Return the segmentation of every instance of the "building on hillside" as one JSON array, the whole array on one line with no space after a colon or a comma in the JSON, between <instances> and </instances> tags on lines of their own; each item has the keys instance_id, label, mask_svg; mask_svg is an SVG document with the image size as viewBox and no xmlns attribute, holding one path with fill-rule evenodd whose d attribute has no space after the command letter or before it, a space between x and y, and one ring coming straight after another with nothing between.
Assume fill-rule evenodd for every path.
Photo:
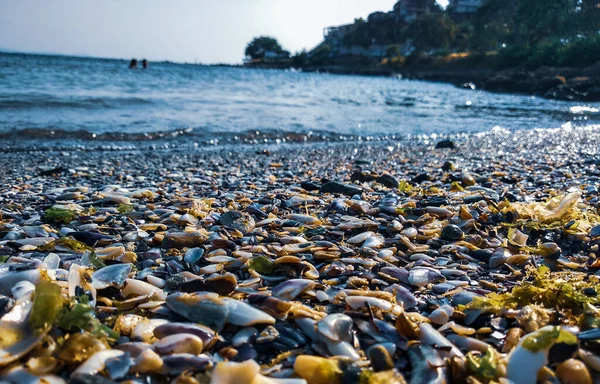
<instances>
[{"instance_id":1,"label":"building on hillside","mask_svg":"<svg viewBox=\"0 0 600 384\"><path fill-rule=\"evenodd\" d=\"M460 14L471 14L476 12L483 4L484 0L450 0L449 3L448 9L451 13Z\"/></svg>"},{"instance_id":2,"label":"building on hillside","mask_svg":"<svg viewBox=\"0 0 600 384\"><path fill-rule=\"evenodd\" d=\"M345 25L325 27L323 31L324 41L320 44L314 49L309 52L309 55L317 49L326 44L329 48L332 56L336 56L340 55L340 51L344 48L344 40L345 36L352 32L355 28L355 24L347 24Z\"/></svg>"},{"instance_id":3,"label":"building on hillside","mask_svg":"<svg viewBox=\"0 0 600 384\"><path fill-rule=\"evenodd\" d=\"M402 21L408 23L412 21L417 18L421 14L429 12L433 10L435 6L435 0L400 0L394 5L392 13L393 13L398 21Z\"/></svg>"}]
</instances>

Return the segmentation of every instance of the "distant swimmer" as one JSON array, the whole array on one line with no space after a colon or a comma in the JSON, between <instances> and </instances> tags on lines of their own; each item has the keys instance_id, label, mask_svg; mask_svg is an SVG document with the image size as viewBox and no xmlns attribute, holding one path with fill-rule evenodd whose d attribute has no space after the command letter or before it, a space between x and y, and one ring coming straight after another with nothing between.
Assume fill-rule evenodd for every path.
<instances>
[{"instance_id":1,"label":"distant swimmer","mask_svg":"<svg viewBox=\"0 0 600 384\"><path fill-rule=\"evenodd\" d=\"M134 59L132 59L129 65L129 68L132 69L137 68L137 61L134 57Z\"/></svg>"},{"instance_id":2,"label":"distant swimmer","mask_svg":"<svg viewBox=\"0 0 600 384\"><path fill-rule=\"evenodd\" d=\"M148 67L148 61L145 59L143 59L142 62L142 67L145 69L149 68Z\"/></svg>"}]
</instances>

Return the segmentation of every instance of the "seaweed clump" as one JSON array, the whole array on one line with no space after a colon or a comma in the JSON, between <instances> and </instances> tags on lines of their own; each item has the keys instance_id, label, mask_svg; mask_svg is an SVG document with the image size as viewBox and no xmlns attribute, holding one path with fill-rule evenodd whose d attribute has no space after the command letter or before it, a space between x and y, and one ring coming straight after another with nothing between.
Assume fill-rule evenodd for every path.
<instances>
[{"instance_id":1,"label":"seaweed clump","mask_svg":"<svg viewBox=\"0 0 600 384\"><path fill-rule=\"evenodd\" d=\"M584 273L572 272L551 272L547 266L541 266L536 269L532 268L528 269L529 279L514 287L511 291L504 293L492 293L482 297L475 297L472 302L460 309L476 309L498 314L507 309L519 309L528 305L535 305L560 312L567 319L575 321L574 317L582 314L586 304L596 305L600 304L600 296L588 296L585 292L598 286L598 282Z\"/></svg>"}]
</instances>

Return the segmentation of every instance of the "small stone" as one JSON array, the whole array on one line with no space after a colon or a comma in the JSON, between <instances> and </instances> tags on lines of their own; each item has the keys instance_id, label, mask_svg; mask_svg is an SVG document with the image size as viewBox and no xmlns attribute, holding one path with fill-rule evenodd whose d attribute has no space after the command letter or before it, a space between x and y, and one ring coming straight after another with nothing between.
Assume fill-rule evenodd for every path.
<instances>
[{"instance_id":1,"label":"small stone","mask_svg":"<svg viewBox=\"0 0 600 384\"><path fill-rule=\"evenodd\" d=\"M452 224L449 224L443 228L441 233L441 237L443 240L452 241L456 241L461 239L465 236L464 235L463 231L457 226Z\"/></svg>"},{"instance_id":2,"label":"small stone","mask_svg":"<svg viewBox=\"0 0 600 384\"><path fill-rule=\"evenodd\" d=\"M438 142L435 146L435 149L441 149L446 148L453 149L455 148L455 144L452 140L446 139L447 140L442 140Z\"/></svg>"},{"instance_id":3,"label":"small stone","mask_svg":"<svg viewBox=\"0 0 600 384\"><path fill-rule=\"evenodd\" d=\"M592 227L589 234L591 236L589 237L595 238L600 236L600 225L595 225L597 226Z\"/></svg>"},{"instance_id":4,"label":"small stone","mask_svg":"<svg viewBox=\"0 0 600 384\"><path fill-rule=\"evenodd\" d=\"M387 350L383 345L377 345L369 349L368 353L370 361L374 371L377 372L386 371L392 369L394 367L392 358Z\"/></svg>"},{"instance_id":5,"label":"small stone","mask_svg":"<svg viewBox=\"0 0 600 384\"><path fill-rule=\"evenodd\" d=\"M248 213L232 210L222 214L220 218L220 224L226 227L238 230L244 234L246 234L253 231L255 227L255 222L253 218Z\"/></svg>"},{"instance_id":6,"label":"small stone","mask_svg":"<svg viewBox=\"0 0 600 384\"><path fill-rule=\"evenodd\" d=\"M463 172L461 176L461 181L463 186L473 186L476 184L476 180L475 179L471 174L467 172Z\"/></svg>"},{"instance_id":7,"label":"small stone","mask_svg":"<svg viewBox=\"0 0 600 384\"><path fill-rule=\"evenodd\" d=\"M305 189L307 191L313 191L321 189L319 188L321 187L317 184L313 182L309 181L304 181L300 183L301 188Z\"/></svg>"},{"instance_id":8,"label":"small stone","mask_svg":"<svg viewBox=\"0 0 600 384\"><path fill-rule=\"evenodd\" d=\"M593 382L589 371L583 362L575 359L568 359L559 365L556 369L556 375L558 379L559 377L561 383L586 384L590 384Z\"/></svg>"},{"instance_id":9,"label":"small stone","mask_svg":"<svg viewBox=\"0 0 600 384\"><path fill-rule=\"evenodd\" d=\"M207 237L199 232L177 231L167 232L162 242L162 248L169 249L173 248L177 249L190 248L198 247L206 242Z\"/></svg>"},{"instance_id":10,"label":"small stone","mask_svg":"<svg viewBox=\"0 0 600 384\"><path fill-rule=\"evenodd\" d=\"M264 330L259 333L255 340L255 342L259 344L263 344L275 341L279 336L279 333L275 327L271 326L266 327Z\"/></svg>"},{"instance_id":11,"label":"small stone","mask_svg":"<svg viewBox=\"0 0 600 384\"><path fill-rule=\"evenodd\" d=\"M447 161L443 164L442 169L444 171L451 171L455 169L455 165L451 162L449 161Z\"/></svg>"},{"instance_id":12,"label":"small stone","mask_svg":"<svg viewBox=\"0 0 600 384\"><path fill-rule=\"evenodd\" d=\"M349 195L347 196L352 196L363 193L361 192L363 191L359 188L351 185L347 185L340 182L335 181L331 181L322 185L320 189L320 193L329 193L336 194L334 193Z\"/></svg>"},{"instance_id":13,"label":"small stone","mask_svg":"<svg viewBox=\"0 0 600 384\"><path fill-rule=\"evenodd\" d=\"M584 288L583 291L584 294L589 297L595 297L597 296L597 292L594 288L590 287L586 287L588 288Z\"/></svg>"},{"instance_id":14,"label":"small stone","mask_svg":"<svg viewBox=\"0 0 600 384\"><path fill-rule=\"evenodd\" d=\"M426 173L422 173L418 175L411 180L414 183L421 183L425 181L429 181L431 180L431 176Z\"/></svg>"},{"instance_id":15,"label":"small stone","mask_svg":"<svg viewBox=\"0 0 600 384\"><path fill-rule=\"evenodd\" d=\"M400 184L398 180L393 176L389 174L383 174L377 178L377 182L389 188L398 188Z\"/></svg>"},{"instance_id":16,"label":"small stone","mask_svg":"<svg viewBox=\"0 0 600 384\"><path fill-rule=\"evenodd\" d=\"M492 255L493 250L487 249L479 249L471 252L470 251L470 256L482 262L487 263L488 263Z\"/></svg>"}]
</instances>

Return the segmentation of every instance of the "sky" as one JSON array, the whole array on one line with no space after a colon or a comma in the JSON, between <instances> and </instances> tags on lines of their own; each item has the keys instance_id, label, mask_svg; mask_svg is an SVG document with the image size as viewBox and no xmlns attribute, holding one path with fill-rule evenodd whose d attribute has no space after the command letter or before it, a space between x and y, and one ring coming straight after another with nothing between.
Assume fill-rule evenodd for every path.
<instances>
[{"instance_id":1,"label":"sky","mask_svg":"<svg viewBox=\"0 0 600 384\"><path fill-rule=\"evenodd\" d=\"M130 59L134 57L152 60L167 60L179 62L224 63L238 63L242 62L244 47L254 37L263 35L274 36L283 47L293 53L305 49L309 50L321 42L323 27L348 23L359 17L367 17L371 12L391 10L396 0L50 0L0 0L0 49L24 52L36 52ZM447 0L439 2L445 6Z\"/></svg>"}]
</instances>

